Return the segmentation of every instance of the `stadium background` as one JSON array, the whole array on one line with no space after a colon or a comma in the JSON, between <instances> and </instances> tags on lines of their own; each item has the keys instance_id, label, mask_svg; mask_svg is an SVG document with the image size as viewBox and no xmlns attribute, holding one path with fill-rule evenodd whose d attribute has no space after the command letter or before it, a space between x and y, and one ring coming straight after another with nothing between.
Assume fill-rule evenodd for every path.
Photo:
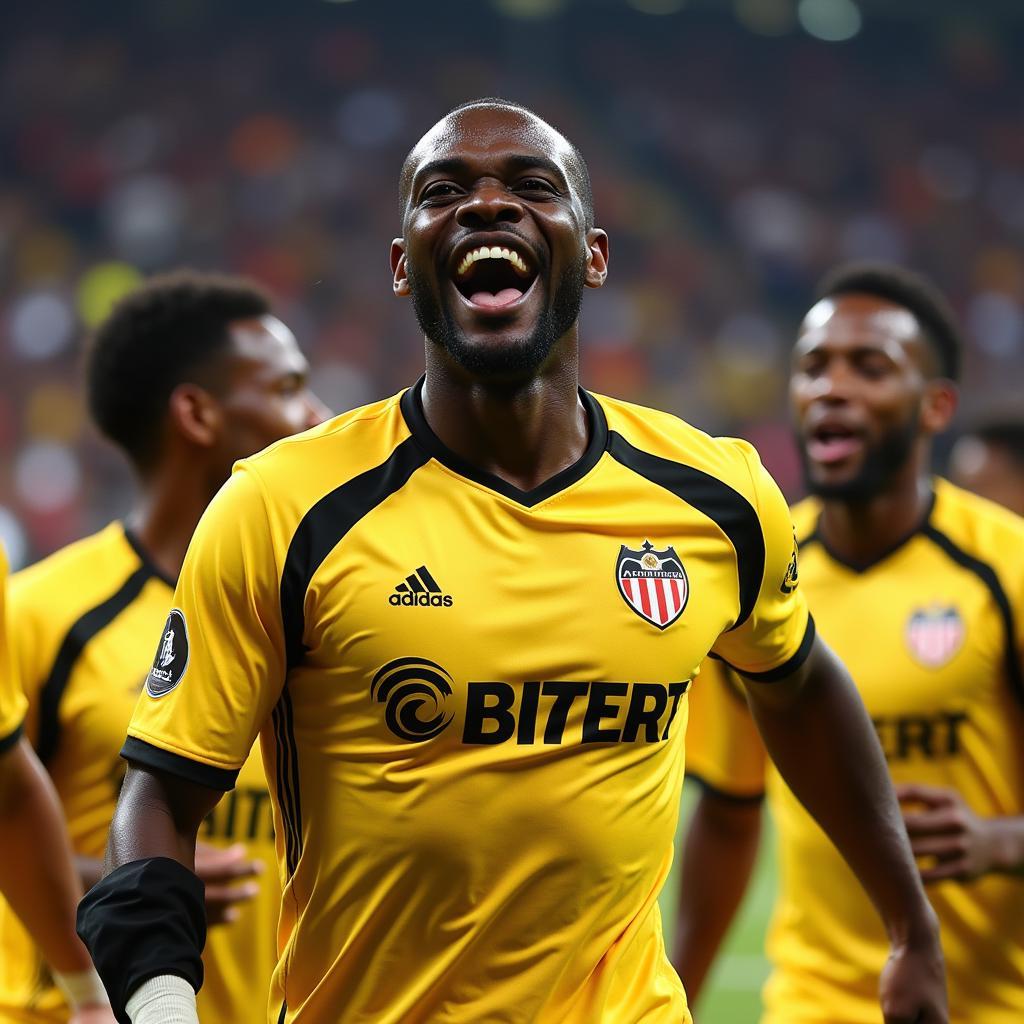
<instances>
[{"instance_id":1,"label":"stadium background","mask_svg":"<svg viewBox=\"0 0 1024 1024\"><path fill-rule=\"evenodd\" d=\"M84 422L78 372L82 338L115 298L147 273L184 264L251 274L268 285L313 362L316 391L337 411L397 390L420 373L421 346L409 305L391 299L386 245L398 230L395 180L400 161L418 134L449 106L477 95L502 95L533 106L578 142L591 165L599 223L612 235L611 277L603 291L585 296L583 378L588 387L677 412L706 429L749 437L790 496L799 495L799 475L783 404L788 345L818 276L840 260L871 257L902 261L930 273L950 297L969 330L964 409L967 417L1017 403L1024 392L1024 67L1024 5L1005 0L776 0L457 0L453 2L202 0L65 1L4 6L0 46L0 535L17 567L122 514L132 498L127 471ZM768 857L700 1014L701 1024L743 1024L754 1019L763 967L759 945L773 885Z\"/></svg>"}]
</instances>

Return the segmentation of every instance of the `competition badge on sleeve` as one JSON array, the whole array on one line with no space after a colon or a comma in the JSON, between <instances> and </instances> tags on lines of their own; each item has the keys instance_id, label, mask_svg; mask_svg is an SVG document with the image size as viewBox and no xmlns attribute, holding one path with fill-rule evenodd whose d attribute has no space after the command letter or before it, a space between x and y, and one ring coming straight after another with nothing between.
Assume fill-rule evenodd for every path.
<instances>
[{"instance_id":1,"label":"competition badge on sleeve","mask_svg":"<svg viewBox=\"0 0 1024 1024\"><path fill-rule=\"evenodd\" d=\"M635 613L662 631L677 620L686 606L689 594L688 579L679 557L672 546L658 550L646 539L641 549L634 550L623 545L620 549L616 569L616 580L620 594Z\"/></svg>"},{"instance_id":2,"label":"competition badge on sleeve","mask_svg":"<svg viewBox=\"0 0 1024 1024\"><path fill-rule=\"evenodd\" d=\"M182 612L177 609L172 609L165 624L153 664L146 681L146 691L151 698L160 698L177 686L183 676L188 663L189 645L185 620Z\"/></svg>"}]
</instances>

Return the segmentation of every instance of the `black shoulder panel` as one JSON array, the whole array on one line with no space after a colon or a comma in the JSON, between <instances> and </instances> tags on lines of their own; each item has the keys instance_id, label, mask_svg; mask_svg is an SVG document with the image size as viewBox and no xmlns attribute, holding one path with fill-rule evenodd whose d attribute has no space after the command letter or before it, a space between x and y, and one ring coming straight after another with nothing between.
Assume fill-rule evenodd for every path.
<instances>
[{"instance_id":1,"label":"black shoulder panel","mask_svg":"<svg viewBox=\"0 0 1024 1024\"><path fill-rule=\"evenodd\" d=\"M353 527L386 498L403 487L415 471L426 463L430 457L410 437L398 445L386 461L339 486L317 501L302 518L289 545L281 578L280 599L287 663L289 669L300 661L304 652L304 602L309 583L322 562Z\"/></svg>"},{"instance_id":2,"label":"black shoulder panel","mask_svg":"<svg viewBox=\"0 0 1024 1024\"><path fill-rule=\"evenodd\" d=\"M1017 648L1013 608L999 579L992 566L963 550L950 538L929 522L922 529L923 534L935 543L954 561L976 575L985 585L990 592L1002 620L1006 639L1005 650L1005 665L1008 681L1017 699L1024 705L1024 673L1022 669L1020 653Z\"/></svg>"},{"instance_id":3,"label":"black shoulder panel","mask_svg":"<svg viewBox=\"0 0 1024 1024\"><path fill-rule=\"evenodd\" d=\"M739 613L733 629L744 623L753 611L763 581L766 553L760 521L756 511L746 498L719 479L690 466L665 459L637 449L613 430L610 434L609 452L617 461L651 482L667 490L714 521L730 539L737 553L737 568L739 579Z\"/></svg>"}]
</instances>

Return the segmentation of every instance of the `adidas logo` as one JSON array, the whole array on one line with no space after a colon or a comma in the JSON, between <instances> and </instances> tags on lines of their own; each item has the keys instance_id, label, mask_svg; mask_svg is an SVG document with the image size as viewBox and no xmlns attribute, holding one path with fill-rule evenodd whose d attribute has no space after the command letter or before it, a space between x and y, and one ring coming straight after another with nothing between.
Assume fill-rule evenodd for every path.
<instances>
[{"instance_id":1,"label":"adidas logo","mask_svg":"<svg viewBox=\"0 0 1024 1024\"><path fill-rule=\"evenodd\" d=\"M395 587L395 592L390 595L388 601L392 606L451 607L454 599L450 596L442 594L440 587L425 566L421 566Z\"/></svg>"}]
</instances>

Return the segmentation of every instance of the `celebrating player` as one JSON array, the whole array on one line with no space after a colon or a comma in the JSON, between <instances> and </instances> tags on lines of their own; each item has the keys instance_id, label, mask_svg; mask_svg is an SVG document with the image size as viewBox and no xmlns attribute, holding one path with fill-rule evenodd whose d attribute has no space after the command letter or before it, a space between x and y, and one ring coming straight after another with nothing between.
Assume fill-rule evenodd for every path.
<instances>
[{"instance_id":1,"label":"celebrating player","mask_svg":"<svg viewBox=\"0 0 1024 1024\"><path fill-rule=\"evenodd\" d=\"M907 828L941 926L949 980L950 1019L958 1024L1010 1024L1024 1019L1024 878L1024 679L1021 672L1024 614L1024 521L929 474L932 438L946 428L955 409L961 344L959 330L944 301L925 280L896 267L863 265L841 268L823 282L819 299L803 320L794 349L790 393L809 487L815 496L793 509L801 553L800 577L822 634L847 663L868 707L903 803ZM880 1019L872 996L887 959L887 934L851 870L781 777L767 763L745 703L721 669L709 666L692 703L688 768L707 782L687 841L676 964L691 990L697 990L745 884L758 834L757 796L766 783L780 844L780 891L767 943L774 971L766 987L764 1024L872 1024ZM715 879L696 894L685 882L710 869Z\"/></svg>"},{"instance_id":2,"label":"celebrating player","mask_svg":"<svg viewBox=\"0 0 1024 1024\"><path fill-rule=\"evenodd\" d=\"M961 487L1001 504L1020 515L1024 515L1024 420L1007 418L987 420L962 433L951 451L949 471L951 479Z\"/></svg>"},{"instance_id":3,"label":"celebrating player","mask_svg":"<svg viewBox=\"0 0 1024 1024\"><path fill-rule=\"evenodd\" d=\"M587 169L577 149L545 122L517 105L489 99L457 108L426 133L407 158L401 176L402 235L391 248L394 292L411 298L426 340L426 375L399 396L349 413L241 464L202 520L184 565L167 627L176 637L149 677L123 752L131 763L111 834L108 875L81 904L80 925L118 1009L137 1024L193 1013L203 931L201 888L190 869L194 831L262 730L283 844L285 945L268 1018L271 1022L408 1024L480 1021L623 1024L690 1021L682 988L664 954L656 899L669 868L681 781L689 679L710 650L754 676L765 736L795 784L841 842L877 900L894 934L893 963L884 993L890 1021L945 1022L942 953L871 726L842 667L819 641L792 575L792 525L783 499L747 444L712 439L673 417L589 394L578 386L578 318L584 289L605 282L609 242L594 224Z\"/></svg>"},{"instance_id":4,"label":"celebrating player","mask_svg":"<svg viewBox=\"0 0 1024 1024\"><path fill-rule=\"evenodd\" d=\"M28 704L16 681L6 619L7 562L0 546L0 821L0 890L39 946L41 954L72 1008L72 1024L106 1024L113 1020L105 992L86 950L74 932L75 907L83 889L73 863L58 799L51 783L24 736L23 723ZM0 949L6 961L7 949Z\"/></svg>"},{"instance_id":5,"label":"celebrating player","mask_svg":"<svg viewBox=\"0 0 1024 1024\"><path fill-rule=\"evenodd\" d=\"M174 591L174 583L197 520L237 459L322 420L322 408L306 388L307 365L289 329L271 314L267 297L248 282L212 275L183 272L156 278L124 300L94 335L87 357L88 405L98 428L126 454L138 476L142 495L132 516L62 550L11 578L12 643L29 701L28 731L58 790L86 887L100 878L102 855L124 770L120 749ZM203 827L195 869L206 885L206 908L211 922L234 922L212 928L206 953L207 983L200 998L204 1022L230 1024L258 1019L264 1011L277 954L277 923L280 889L270 876L254 881L259 859L272 867L276 860L269 796L257 748L245 761L237 786L211 813ZM65 1002L44 971L40 953L6 907L0 909L0 1017L49 1024L68 1020ZM167 634L160 650L181 642Z\"/></svg>"}]
</instances>

